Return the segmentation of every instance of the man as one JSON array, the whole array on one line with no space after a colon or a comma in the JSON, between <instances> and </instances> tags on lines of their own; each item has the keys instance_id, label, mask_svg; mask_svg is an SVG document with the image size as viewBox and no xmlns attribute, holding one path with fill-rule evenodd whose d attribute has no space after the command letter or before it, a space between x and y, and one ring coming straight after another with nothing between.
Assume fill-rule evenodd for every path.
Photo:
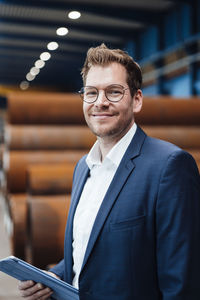
<instances>
[{"instance_id":1,"label":"man","mask_svg":"<svg viewBox=\"0 0 200 300\"><path fill-rule=\"evenodd\" d=\"M169 143L148 137L134 122L134 114L140 112L142 105L142 93L141 89L142 79L140 68L127 53L120 50L110 50L103 44L98 47L89 49L82 72L84 85L80 92L83 99L83 110L86 121L91 130L97 137L97 141L87 156L82 158L75 168L70 212L68 217L64 250L65 256L61 262L51 270L51 274L79 288L80 300L200 300L200 186L199 175L196 164L191 156L179 148ZM19 287L22 296L29 300L36 299L47 299L52 294L48 289L28 281L19 283Z\"/></svg>"}]
</instances>

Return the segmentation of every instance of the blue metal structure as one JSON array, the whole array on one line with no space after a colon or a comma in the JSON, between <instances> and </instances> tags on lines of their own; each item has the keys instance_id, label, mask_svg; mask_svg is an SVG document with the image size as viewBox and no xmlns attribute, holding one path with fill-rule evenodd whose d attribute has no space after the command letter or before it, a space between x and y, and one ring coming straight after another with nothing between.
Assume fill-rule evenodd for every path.
<instances>
[{"instance_id":1,"label":"blue metal structure","mask_svg":"<svg viewBox=\"0 0 200 300\"><path fill-rule=\"evenodd\" d=\"M173 8L164 15L162 20L159 20L159 24L150 27L144 30L140 33L134 45L137 56L136 58L143 67L144 71L151 64L151 71L147 72L144 72L145 77L143 90L144 94L154 96L154 95L165 94L177 97L189 97L193 95L200 95L200 73L199 69L200 55L200 48L199 44L200 38L200 26L199 22L200 0L181 3Z\"/></svg>"}]
</instances>

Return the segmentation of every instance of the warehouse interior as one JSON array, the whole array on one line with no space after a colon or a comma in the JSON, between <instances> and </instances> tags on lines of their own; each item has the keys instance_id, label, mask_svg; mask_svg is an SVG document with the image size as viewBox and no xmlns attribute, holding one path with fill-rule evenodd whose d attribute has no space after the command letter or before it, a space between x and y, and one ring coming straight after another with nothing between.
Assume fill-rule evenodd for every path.
<instances>
[{"instance_id":1,"label":"warehouse interior","mask_svg":"<svg viewBox=\"0 0 200 300\"><path fill-rule=\"evenodd\" d=\"M119 48L125 50L142 67L143 79L144 109L136 117L136 121L149 135L172 142L192 154L200 171L200 0L70 0L0 0L0 193L0 259L9 255L15 255L43 269L59 261L63 255L64 232L70 201L73 171L78 160L90 150L96 138L86 126L82 111L82 101L77 93L82 86L81 71L88 48L104 43L110 48ZM0 272L0 299L9 300L20 299L16 286L16 281ZM50 238L53 233L55 237L54 241Z\"/></svg>"},{"instance_id":2,"label":"warehouse interior","mask_svg":"<svg viewBox=\"0 0 200 300\"><path fill-rule=\"evenodd\" d=\"M30 90L34 89L53 90L61 92L73 92L78 90L81 85L80 71L88 48L104 42L108 47L124 49L143 67L145 94L152 95L166 94L176 96L200 95L200 77L198 68L199 56L199 43L200 25L199 16L200 6L199 1L159 0L148 1L144 0L127 0L123 1L113 0L106 1L88 0L61 0L55 1L51 0L31 1L15 0L0 0L0 83L2 95L3 88L19 88L22 81L30 83L21 87ZM45 61L45 65L39 69L39 73L32 79L34 75L27 80L27 75L43 52L49 52L51 58ZM71 19L69 14L74 12L79 12L75 19ZM57 43L51 48L56 50L48 50L47 45L52 42Z\"/></svg>"}]
</instances>

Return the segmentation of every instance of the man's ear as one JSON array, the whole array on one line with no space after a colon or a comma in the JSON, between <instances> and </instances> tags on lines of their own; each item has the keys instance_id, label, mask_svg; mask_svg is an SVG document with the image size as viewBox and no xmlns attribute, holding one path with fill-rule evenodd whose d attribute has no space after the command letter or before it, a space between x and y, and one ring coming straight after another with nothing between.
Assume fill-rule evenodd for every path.
<instances>
[{"instance_id":1,"label":"man's ear","mask_svg":"<svg viewBox=\"0 0 200 300\"><path fill-rule=\"evenodd\" d=\"M143 95L141 90L139 89L138 89L133 97L133 112L136 113L140 112L142 107L143 101Z\"/></svg>"}]
</instances>

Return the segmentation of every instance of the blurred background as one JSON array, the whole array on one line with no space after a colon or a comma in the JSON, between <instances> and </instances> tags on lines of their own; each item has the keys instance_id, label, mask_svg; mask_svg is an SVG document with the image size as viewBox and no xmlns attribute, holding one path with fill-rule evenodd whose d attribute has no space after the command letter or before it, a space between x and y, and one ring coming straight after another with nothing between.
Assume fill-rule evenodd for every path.
<instances>
[{"instance_id":1,"label":"blurred background","mask_svg":"<svg viewBox=\"0 0 200 300\"><path fill-rule=\"evenodd\" d=\"M0 259L9 255L15 255L41 268L46 268L50 265L58 262L63 257L63 245L65 225L69 208L73 171L75 165L82 155L88 152L95 140L85 123L82 112L82 102L76 93L82 85L80 73L88 48L104 43L111 48L120 48L128 52L142 67L143 77L144 108L142 112L136 116L137 123L150 135L176 144L191 153L200 168L200 0L84 0L0 0ZM18 299L16 285L16 281L0 272L0 299L9 300Z\"/></svg>"},{"instance_id":2,"label":"blurred background","mask_svg":"<svg viewBox=\"0 0 200 300\"><path fill-rule=\"evenodd\" d=\"M123 0L24 0L0 0L0 91L3 92L3 88L12 88L52 90L68 92L73 92L79 89L81 85L80 72L88 47L99 45L102 41L110 47L118 47L124 49L141 64L144 74L144 92L149 95L166 94L178 96L200 95L200 72L198 71L200 22L199 16L200 10L200 0ZM35 63L40 59L44 62Z\"/></svg>"}]
</instances>

